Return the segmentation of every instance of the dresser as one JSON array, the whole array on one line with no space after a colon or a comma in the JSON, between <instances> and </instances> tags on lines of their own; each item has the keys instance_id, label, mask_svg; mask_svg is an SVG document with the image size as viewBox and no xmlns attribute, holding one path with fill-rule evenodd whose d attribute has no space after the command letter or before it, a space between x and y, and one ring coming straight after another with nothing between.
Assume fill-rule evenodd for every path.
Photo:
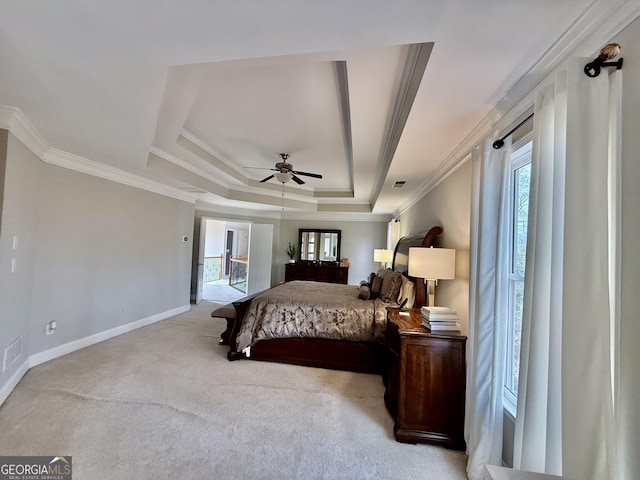
<instances>
[{"instance_id":1,"label":"dresser","mask_svg":"<svg viewBox=\"0 0 640 480\"><path fill-rule=\"evenodd\" d=\"M386 386L385 405L395 421L394 432L396 441L410 443L432 443L455 449L465 450L464 431L465 386L466 370L465 352L466 337L457 333L432 332L422 325L419 309L403 310L408 315L401 315L398 308L387 307L385 362L383 377Z\"/></svg>"},{"instance_id":2,"label":"dresser","mask_svg":"<svg viewBox=\"0 0 640 480\"><path fill-rule=\"evenodd\" d=\"M348 271L349 267L344 267L334 262L319 263L300 261L302 262L290 263L286 264L285 269L285 281L302 280L347 284L348 278Z\"/></svg>"}]
</instances>

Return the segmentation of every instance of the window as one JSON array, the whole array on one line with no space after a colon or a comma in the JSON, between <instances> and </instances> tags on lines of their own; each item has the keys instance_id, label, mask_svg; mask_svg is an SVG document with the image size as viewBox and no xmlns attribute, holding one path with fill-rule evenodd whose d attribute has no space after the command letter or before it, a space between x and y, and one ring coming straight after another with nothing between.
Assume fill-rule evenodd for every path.
<instances>
[{"instance_id":1,"label":"window","mask_svg":"<svg viewBox=\"0 0 640 480\"><path fill-rule=\"evenodd\" d=\"M531 141L528 142L513 151L511 155L510 168L509 195L510 200L509 217L509 259L507 313L507 358L505 371L504 392L505 405L510 414L515 415L517 399L520 357L520 348L524 292L524 281L526 258L527 232L529 203L531 163Z\"/></svg>"}]
</instances>

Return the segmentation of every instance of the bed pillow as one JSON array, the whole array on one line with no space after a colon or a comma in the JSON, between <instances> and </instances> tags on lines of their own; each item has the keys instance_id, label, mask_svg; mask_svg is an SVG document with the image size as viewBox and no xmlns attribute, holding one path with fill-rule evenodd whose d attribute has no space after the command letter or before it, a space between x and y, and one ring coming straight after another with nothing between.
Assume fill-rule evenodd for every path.
<instances>
[{"instance_id":1,"label":"bed pillow","mask_svg":"<svg viewBox=\"0 0 640 480\"><path fill-rule=\"evenodd\" d=\"M402 285L402 276L400 272L395 272L390 269L385 270L380 291L380 298L385 302L396 302Z\"/></svg>"},{"instance_id":2,"label":"bed pillow","mask_svg":"<svg viewBox=\"0 0 640 480\"><path fill-rule=\"evenodd\" d=\"M370 289L370 299L374 299L379 297L383 279L380 277L376 275L373 279Z\"/></svg>"},{"instance_id":3,"label":"bed pillow","mask_svg":"<svg viewBox=\"0 0 640 480\"><path fill-rule=\"evenodd\" d=\"M361 282L361 284L359 288L359 293L358 297L363 300L368 300L371 296L371 291L370 287L367 282Z\"/></svg>"},{"instance_id":4,"label":"bed pillow","mask_svg":"<svg viewBox=\"0 0 640 480\"><path fill-rule=\"evenodd\" d=\"M401 304L406 297L407 303L405 304L405 308L413 308L415 301L415 285L413 281L403 275L401 275L402 282L399 294L397 298L398 304Z\"/></svg>"}]
</instances>

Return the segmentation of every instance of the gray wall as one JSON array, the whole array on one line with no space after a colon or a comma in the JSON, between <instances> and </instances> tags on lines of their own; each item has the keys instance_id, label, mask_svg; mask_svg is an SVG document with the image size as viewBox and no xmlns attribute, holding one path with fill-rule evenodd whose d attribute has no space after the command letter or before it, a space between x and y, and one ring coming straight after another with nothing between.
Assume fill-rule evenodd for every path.
<instances>
[{"instance_id":1,"label":"gray wall","mask_svg":"<svg viewBox=\"0 0 640 480\"><path fill-rule=\"evenodd\" d=\"M284 281L284 266L288 259L284 251L288 240L298 244L298 229L303 228L334 229L341 230L341 258L349 258L350 264L348 279L348 283L356 285L362 280L367 279L370 273L380 268L380 264L373 261L373 249L378 248L386 248L387 236L387 222L347 221L291 220L282 220L281 225L279 247L274 258L274 267L277 272L279 281Z\"/></svg>"},{"instance_id":2,"label":"gray wall","mask_svg":"<svg viewBox=\"0 0 640 480\"><path fill-rule=\"evenodd\" d=\"M232 209L225 213L210 212L197 210L195 215L194 228L194 246L191 296L195 299L195 285L197 252L200 233L201 218L209 218L227 221L244 221L256 223L273 224L274 230L272 253L272 271L271 286L284 281L285 263L289 260L284 251L288 241L298 242L298 228L313 228L338 229L342 230L341 241L341 257L349 258L350 264L348 283L357 284L381 266L373 261L373 248L386 248L387 222L371 221L352 221L300 220L264 218L257 215L250 215L245 212L236 214Z\"/></svg>"},{"instance_id":3,"label":"gray wall","mask_svg":"<svg viewBox=\"0 0 640 480\"><path fill-rule=\"evenodd\" d=\"M457 310L460 316L461 324L464 334L468 334L469 268L471 193L471 162L467 161L409 209L400 215L401 235L406 235L426 230L436 225L442 225L443 233L436 239L437 246L456 249L456 278L452 280L441 280L436 288L436 305L447 306Z\"/></svg>"},{"instance_id":4,"label":"gray wall","mask_svg":"<svg viewBox=\"0 0 640 480\"><path fill-rule=\"evenodd\" d=\"M30 343L30 329L33 316L32 301L37 240L39 186L41 182L43 164L28 151L14 136L3 131L6 142L6 155L0 158L0 162L5 165L5 176L4 195L2 205L2 226L0 232L0 360L6 347L18 337L22 338L22 356L9 368L0 374L0 389L23 364L32 350ZM16 262L16 272L11 274L11 265L13 258ZM14 236L18 239L17 249L13 248Z\"/></svg>"},{"instance_id":5,"label":"gray wall","mask_svg":"<svg viewBox=\"0 0 640 480\"><path fill-rule=\"evenodd\" d=\"M62 344L188 305L191 256L191 242L182 242L183 235L191 239L194 206L177 200L43 163L10 133L8 141L0 250L2 262L0 274L0 353L18 334L23 336L23 358L0 377L0 389L28 356L48 350ZM54 335L45 336L45 323L55 319L59 327ZM10 274L10 262L13 257L17 262L17 273ZM12 250L14 236L18 236L18 249Z\"/></svg>"},{"instance_id":6,"label":"gray wall","mask_svg":"<svg viewBox=\"0 0 640 480\"><path fill-rule=\"evenodd\" d=\"M6 166L6 155L8 139L8 131L4 130L0 130L0 233L2 230L2 217L4 194L4 182Z\"/></svg>"}]
</instances>

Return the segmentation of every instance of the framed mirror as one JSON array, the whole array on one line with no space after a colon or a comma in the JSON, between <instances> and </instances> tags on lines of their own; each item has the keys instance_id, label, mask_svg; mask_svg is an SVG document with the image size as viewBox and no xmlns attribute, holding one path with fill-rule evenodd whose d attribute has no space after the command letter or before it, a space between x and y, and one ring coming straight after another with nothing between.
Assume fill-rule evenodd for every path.
<instances>
[{"instance_id":1,"label":"framed mirror","mask_svg":"<svg viewBox=\"0 0 640 480\"><path fill-rule=\"evenodd\" d=\"M341 230L313 229L299 229L299 241L298 248L300 261L317 262L340 262Z\"/></svg>"}]
</instances>

